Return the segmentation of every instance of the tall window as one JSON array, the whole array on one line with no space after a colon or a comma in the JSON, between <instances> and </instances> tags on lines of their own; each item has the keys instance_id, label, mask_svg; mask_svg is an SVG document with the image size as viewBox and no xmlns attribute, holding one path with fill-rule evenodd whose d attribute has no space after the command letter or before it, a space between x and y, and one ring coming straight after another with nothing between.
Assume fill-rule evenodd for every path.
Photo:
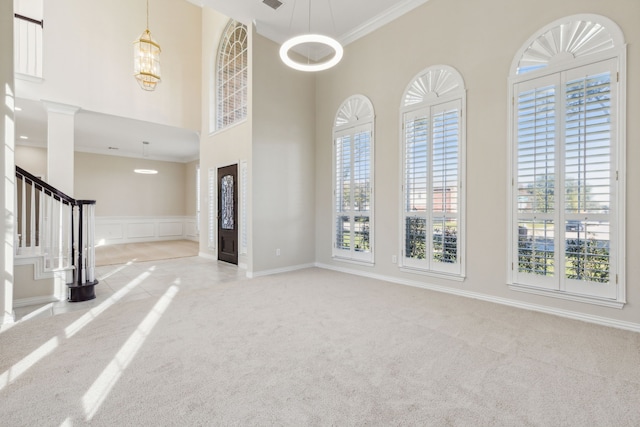
<instances>
[{"instance_id":1,"label":"tall window","mask_svg":"<svg viewBox=\"0 0 640 427\"><path fill-rule=\"evenodd\" d=\"M345 101L338 110L334 124L333 134L334 140L334 211L333 256L337 258L373 263L373 142L374 114L373 107L369 99L361 95L354 95Z\"/></svg>"},{"instance_id":2,"label":"tall window","mask_svg":"<svg viewBox=\"0 0 640 427\"><path fill-rule=\"evenodd\" d=\"M221 129L237 122L245 118L247 114L248 48L247 26L232 20L226 25L219 47L217 63L217 117L216 121L217 129Z\"/></svg>"},{"instance_id":3,"label":"tall window","mask_svg":"<svg viewBox=\"0 0 640 427\"><path fill-rule=\"evenodd\" d=\"M541 30L523 46L513 62L510 84L512 99L510 143L511 151L511 249L510 282L513 288L618 307L624 302L623 269L624 208L623 202L624 130L624 54L622 34L614 23L605 18L591 15L580 15L560 20Z\"/></svg>"},{"instance_id":4,"label":"tall window","mask_svg":"<svg viewBox=\"0 0 640 427\"><path fill-rule=\"evenodd\" d=\"M464 277L463 253L465 237L464 204L465 137L464 128L465 91L463 80L457 71L448 66L433 66L420 73L409 85L404 95L401 109L403 129L402 134L403 184L402 223L402 267L432 274L458 278Z\"/></svg>"}]
</instances>

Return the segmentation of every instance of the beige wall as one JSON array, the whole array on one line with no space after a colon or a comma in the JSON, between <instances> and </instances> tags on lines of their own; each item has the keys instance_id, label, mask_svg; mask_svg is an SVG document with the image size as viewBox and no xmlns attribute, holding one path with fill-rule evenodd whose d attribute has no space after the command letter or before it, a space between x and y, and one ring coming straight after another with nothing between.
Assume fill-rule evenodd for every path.
<instances>
[{"instance_id":1,"label":"beige wall","mask_svg":"<svg viewBox=\"0 0 640 427\"><path fill-rule=\"evenodd\" d=\"M197 169L200 161L194 161L184 165L185 173L185 181L184 190L185 198L184 215L191 216L196 216L197 202L196 193L197 185L196 181L197 177Z\"/></svg>"},{"instance_id":2,"label":"beige wall","mask_svg":"<svg viewBox=\"0 0 640 427\"><path fill-rule=\"evenodd\" d=\"M207 230L208 195L207 190L207 177L210 169L215 173L218 167L246 161L248 166L246 207L247 217L248 253L240 256L240 263L246 265L251 275L314 262L315 250L313 243L314 225L314 141L315 79L313 75L290 70L279 61L277 44L257 35L249 23L250 34L249 115L247 120L226 129L209 134L210 105L215 105L215 98L203 99L202 112L202 136L200 151L202 216L200 230ZM203 94L212 94L215 83L213 76L215 60L221 32L227 22L227 18L211 10L203 9ZM215 256L217 251L208 247L208 236L202 231L200 241L200 251ZM280 249L280 255L276 255L276 249Z\"/></svg>"},{"instance_id":3,"label":"beige wall","mask_svg":"<svg viewBox=\"0 0 640 427\"><path fill-rule=\"evenodd\" d=\"M359 269L366 273L442 286L457 290L474 292L489 296L640 324L640 265L632 261L640 258L640 222L632 220L640 208L640 172L632 159L640 159L640 123L633 118L640 116L640 25L640 3L636 0L564 0L517 1L511 0L431 0L424 5L364 38L347 46L343 61L336 68L318 75L316 95L316 261L339 268ZM514 56L523 43L539 29L559 18L577 13L596 13L610 18L622 28L628 45L628 95L627 152L628 156L627 187L627 305L621 310L510 291L507 285L507 144L507 77ZM400 272L397 265L392 263L392 255L400 255L399 220L400 175L399 108L402 95L408 83L421 70L438 63L452 66L461 73L467 89L467 227L466 280L461 283ZM332 122L337 109L344 99L356 93L364 94L372 100L376 112L375 145L375 215L375 266L371 268L336 262L331 259L332 212L331 197Z\"/></svg>"},{"instance_id":4,"label":"beige wall","mask_svg":"<svg viewBox=\"0 0 640 427\"><path fill-rule=\"evenodd\" d=\"M15 153L15 164L30 173L36 176L41 177L46 181L47 171L47 150L43 148L24 146L16 146Z\"/></svg>"},{"instance_id":5,"label":"beige wall","mask_svg":"<svg viewBox=\"0 0 640 427\"><path fill-rule=\"evenodd\" d=\"M253 97L253 142L254 206L253 219L254 273L313 263L315 259L314 237L315 217L314 207L315 167L314 163L315 103L315 78L313 74L296 71L285 66L280 60L278 54L279 46L263 37L255 35L253 55L254 60ZM276 255L276 249L280 249L280 256Z\"/></svg>"},{"instance_id":6,"label":"beige wall","mask_svg":"<svg viewBox=\"0 0 640 427\"><path fill-rule=\"evenodd\" d=\"M198 162L182 163L75 152L75 198L96 200L96 216L195 216L196 195L195 172ZM15 156L17 165L36 175L46 176L46 149L21 146L17 146ZM155 169L160 172L156 175L142 175L132 172L136 168Z\"/></svg>"},{"instance_id":7,"label":"beige wall","mask_svg":"<svg viewBox=\"0 0 640 427\"><path fill-rule=\"evenodd\" d=\"M96 216L179 216L186 215L185 179L186 169L185 164L179 163L110 156L75 152L75 199L96 199ZM133 173L135 168L156 169L159 173L155 175L145 175Z\"/></svg>"},{"instance_id":8,"label":"beige wall","mask_svg":"<svg viewBox=\"0 0 640 427\"><path fill-rule=\"evenodd\" d=\"M36 100L48 100L80 107L85 110L109 114L195 130L199 130L200 96L201 9L187 1L157 0L149 3L149 28L153 37L161 46L162 82L154 92L142 91L133 77L133 43L146 29L146 5L145 1L113 0L100 2L80 0L44 1L45 40L43 50L44 80L39 82L16 80L16 90L19 97Z\"/></svg>"},{"instance_id":9,"label":"beige wall","mask_svg":"<svg viewBox=\"0 0 640 427\"><path fill-rule=\"evenodd\" d=\"M210 172L216 174L217 168L233 164L238 164L242 161L247 161L249 166L249 181L251 177L251 139L252 135L251 120L251 83L249 83L249 110L247 119L221 131L210 132L210 120L214 115L211 109L215 107L215 61L217 57L217 51L222 32L227 24L229 18L205 7L202 13L203 38L202 43L202 103L200 155L201 181L201 191L200 252L213 257L217 257L217 247L210 248L208 242L208 215L209 209L208 186L208 176ZM251 249L251 238L249 238L249 248L248 253L239 255L239 262L251 270L252 266ZM251 232L251 197L252 191L251 180L247 186L247 204L249 236ZM249 22L249 51L252 43L251 25ZM252 76L251 63L251 55L249 55L249 82Z\"/></svg>"}]
</instances>

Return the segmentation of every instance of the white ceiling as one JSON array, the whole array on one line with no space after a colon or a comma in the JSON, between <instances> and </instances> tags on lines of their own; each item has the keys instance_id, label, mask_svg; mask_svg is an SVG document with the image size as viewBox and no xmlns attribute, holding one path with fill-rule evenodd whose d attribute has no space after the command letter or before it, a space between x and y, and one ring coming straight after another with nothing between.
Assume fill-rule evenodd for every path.
<instances>
[{"instance_id":1,"label":"white ceiling","mask_svg":"<svg viewBox=\"0 0 640 427\"><path fill-rule=\"evenodd\" d=\"M283 4L275 10L263 3L263 0L186 0L197 5L212 8L232 18L245 23L254 23L259 34L279 44L289 38L309 31L330 36L347 45L424 3L429 0L280 0ZM149 141L148 158L152 159L185 162L197 159L199 155L199 137L194 131L81 110L75 115L75 151L131 157L142 157L142 141ZM23 110L16 112L16 144L46 146L47 123L45 107L41 102L18 99L15 104ZM312 59L319 59L329 52L317 49L306 52ZM20 136L28 136L27 140L19 139Z\"/></svg>"},{"instance_id":2,"label":"white ceiling","mask_svg":"<svg viewBox=\"0 0 640 427\"><path fill-rule=\"evenodd\" d=\"M261 35L279 44L291 37L305 33L318 33L335 38L345 46L352 42L428 1L429 0L278 0L283 4L275 10L260 0L187 0L201 6L207 6L244 23L255 23L256 31ZM310 51L312 59L320 59L323 53L331 52Z\"/></svg>"}]
</instances>

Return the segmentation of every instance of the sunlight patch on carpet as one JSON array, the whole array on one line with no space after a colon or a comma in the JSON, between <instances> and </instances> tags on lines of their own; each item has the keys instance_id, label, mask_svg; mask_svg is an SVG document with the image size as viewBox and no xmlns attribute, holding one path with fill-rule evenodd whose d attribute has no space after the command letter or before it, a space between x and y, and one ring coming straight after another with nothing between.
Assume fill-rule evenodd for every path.
<instances>
[{"instance_id":1,"label":"sunlight patch on carpet","mask_svg":"<svg viewBox=\"0 0 640 427\"><path fill-rule=\"evenodd\" d=\"M172 285L158 301L121 348L112 360L84 395L82 401L87 422L91 420L107 397L112 389L135 356L179 290L178 286Z\"/></svg>"},{"instance_id":2,"label":"sunlight patch on carpet","mask_svg":"<svg viewBox=\"0 0 640 427\"><path fill-rule=\"evenodd\" d=\"M6 371L0 376L0 391L10 384L41 360L55 350L59 346L59 341L57 337L54 337L25 357Z\"/></svg>"},{"instance_id":3,"label":"sunlight patch on carpet","mask_svg":"<svg viewBox=\"0 0 640 427\"><path fill-rule=\"evenodd\" d=\"M137 286L150 276L155 267L153 267L141 274L130 282L124 287L116 292L106 300L86 313L81 317L65 329L66 338L70 338L78 332L103 312L116 303Z\"/></svg>"}]
</instances>

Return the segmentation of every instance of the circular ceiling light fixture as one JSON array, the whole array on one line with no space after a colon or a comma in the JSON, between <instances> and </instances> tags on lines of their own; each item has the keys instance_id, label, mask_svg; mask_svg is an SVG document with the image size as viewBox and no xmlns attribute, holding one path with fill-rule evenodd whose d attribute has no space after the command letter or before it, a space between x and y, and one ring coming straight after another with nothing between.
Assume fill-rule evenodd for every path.
<instances>
[{"instance_id":1,"label":"circular ceiling light fixture","mask_svg":"<svg viewBox=\"0 0 640 427\"><path fill-rule=\"evenodd\" d=\"M326 70L338 64L342 58L343 54L343 47L339 42L332 38L327 36L316 34L307 34L298 36L292 38L283 43L280 49L280 56L282 61L288 66L299 71L314 72ZM289 51L295 47L307 43L315 43L327 46L334 51L334 55L327 60L322 62L308 63L298 62L292 59L289 55Z\"/></svg>"}]
</instances>

